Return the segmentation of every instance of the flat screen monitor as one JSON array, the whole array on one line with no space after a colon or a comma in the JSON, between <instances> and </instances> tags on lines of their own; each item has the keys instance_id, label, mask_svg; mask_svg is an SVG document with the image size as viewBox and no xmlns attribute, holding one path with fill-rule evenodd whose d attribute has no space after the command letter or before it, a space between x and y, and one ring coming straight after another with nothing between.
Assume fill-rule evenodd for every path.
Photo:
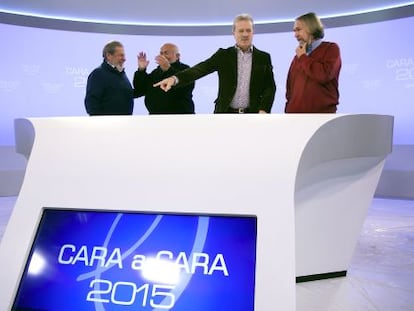
<instances>
[{"instance_id":1,"label":"flat screen monitor","mask_svg":"<svg viewBox=\"0 0 414 311\"><path fill-rule=\"evenodd\" d=\"M203 311L254 310L256 257L257 218L253 216L170 213L44 208L11 310L47 310L51 311L80 310L191 310Z\"/></svg>"}]
</instances>

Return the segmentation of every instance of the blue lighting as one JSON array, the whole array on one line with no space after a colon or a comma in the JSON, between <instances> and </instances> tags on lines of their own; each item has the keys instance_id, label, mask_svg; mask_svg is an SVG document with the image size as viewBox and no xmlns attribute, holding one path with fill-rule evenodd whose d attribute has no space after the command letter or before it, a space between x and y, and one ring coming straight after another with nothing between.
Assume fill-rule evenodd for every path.
<instances>
[{"instance_id":1,"label":"blue lighting","mask_svg":"<svg viewBox=\"0 0 414 311\"><path fill-rule=\"evenodd\" d=\"M369 13L377 12L405 7L414 4L414 1L402 4L385 6L363 10L354 11L337 13L325 15L320 15L318 16L322 19L327 19L340 17L351 16ZM256 21L255 19L255 24L268 24L277 23L292 22L296 17L292 18L291 18L263 21Z\"/></svg>"},{"instance_id":2,"label":"blue lighting","mask_svg":"<svg viewBox=\"0 0 414 311\"><path fill-rule=\"evenodd\" d=\"M30 17L50 19L57 20L79 22L105 24L139 26L146 26L191 27L214 26L228 26L232 24L232 22L211 22L203 23L181 22L174 23L152 22L123 21L119 21L98 19L85 19L76 17L51 15L28 12L20 11L4 10L0 9L0 13L12 14ZM336 13L319 16L323 19L350 16L393 9L409 6L414 4L414 0L406 3L394 5L385 6L363 10ZM291 22L293 21L295 17L290 18L284 18L269 20L255 20L255 24L273 24Z\"/></svg>"}]
</instances>

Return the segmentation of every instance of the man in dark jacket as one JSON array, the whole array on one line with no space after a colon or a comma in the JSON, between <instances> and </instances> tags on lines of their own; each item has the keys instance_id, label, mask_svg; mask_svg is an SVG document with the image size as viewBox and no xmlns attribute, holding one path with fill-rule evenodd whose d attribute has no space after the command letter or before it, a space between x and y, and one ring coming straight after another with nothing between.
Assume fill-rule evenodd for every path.
<instances>
[{"instance_id":1,"label":"man in dark jacket","mask_svg":"<svg viewBox=\"0 0 414 311\"><path fill-rule=\"evenodd\" d=\"M213 72L218 72L219 84L218 96L215 102L214 113L269 113L272 107L276 90L270 54L266 52L259 50L252 45L253 35L253 20L250 15L244 14L240 14L234 19L233 26L233 35L236 41L236 45L225 49L220 49L206 60L190 68L176 74L155 84L155 87L159 86L163 90L167 92L171 89L177 89Z\"/></svg>"},{"instance_id":2,"label":"man in dark jacket","mask_svg":"<svg viewBox=\"0 0 414 311\"><path fill-rule=\"evenodd\" d=\"M134 97L137 97L131 84L124 71L125 54L123 46L119 41L111 41L104 46L103 53L103 62L100 67L93 70L89 76L87 81L85 101L85 106L86 110L89 115L130 115L133 113Z\"/></svg>"},{"instance_id":3,"label":"man in dark jacket","mask_svg":"<svg viewBox=\"0 0 414 311\"><path fill-rule=\"evenodd\" d=\"M194 83L191 83L181 88L177 88L167 93L158 88L153 87L154 84L189 67L189 66L180 62L180 55L177 45L170 43L165 43L160 50L160 54L154 59L159 66L150 73L146 72L149 62L144 52L140 52L137 57L138 59L138 69L135 73L133 83L134 87L137 92L138 96L145 96L145 105L150 115L151 114L194 114L194 104L192 98L192 92L194 88Z\"/></svg>"}]
</instances>

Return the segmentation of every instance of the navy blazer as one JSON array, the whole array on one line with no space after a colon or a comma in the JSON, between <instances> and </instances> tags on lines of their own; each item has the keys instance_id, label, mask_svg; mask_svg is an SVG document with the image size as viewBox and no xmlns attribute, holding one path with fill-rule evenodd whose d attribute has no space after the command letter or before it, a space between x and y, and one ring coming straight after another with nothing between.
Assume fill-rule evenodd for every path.
<instances>
[{"instance_id":1,"label":"navy blazer","mask_svg":"<svg viewBox=\"0 0 414 311\"><path fill-rule=\"evenodd\" d=\"M219 86L218 95L215 101L215 113L227 113L235 93L237 85L237 50L235 46L226 49L221 48L206 60L192 67L180 72L175 75L178 79L178 85L184 85L198 79L211 73L217 71L219 80ZM276 88L270 54L253 47L252 64L252 70L250 82L249 111L254 112L261 110L268 112L271 110L275 96Z\"/></svg>"}]
</instances>

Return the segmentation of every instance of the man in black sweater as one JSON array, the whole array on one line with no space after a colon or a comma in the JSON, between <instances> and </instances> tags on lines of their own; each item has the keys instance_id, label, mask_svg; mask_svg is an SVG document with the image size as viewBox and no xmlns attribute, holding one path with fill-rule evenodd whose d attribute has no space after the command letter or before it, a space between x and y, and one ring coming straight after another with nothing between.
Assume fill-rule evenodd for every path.
<instances>
[{"instance_id":1,"label":"man in black sweater","mask_svg":"<svg viewBox=\"0 0 414 311\"><path fill-rule=\"evenodd\" d=\"M177 46L171 43L167 43L161 46L159 55L154 58L158 66L150 73L145 72L149 63L144 52L140 52L137 57L138 61L138 69L134 74L133 84L138 96L145 96L145 106L150 114L194 114L194 104L192 98L192 92L194 88L194 83L191 83L181 88L177 88L167 93L159 88L154 88L153 85L154 84L189 67L189 66L180 62L180 54Z\"/></svg>"},{"instance_id":2,"label":"man in black sweater","mask_svg":"<svg viewBox=\"0 0 414 311\"><path fill-rule=\"evenodd\" d=\"M104 46L103 53L103 62L100 67L93 70L89 76L87 81L85 101L85 106L86 110L89 115L130 115L133 113L134 99L137 95L124 71L125 54L123 46L119 41L111 41Z\"/></svg>"}]
</instances>

